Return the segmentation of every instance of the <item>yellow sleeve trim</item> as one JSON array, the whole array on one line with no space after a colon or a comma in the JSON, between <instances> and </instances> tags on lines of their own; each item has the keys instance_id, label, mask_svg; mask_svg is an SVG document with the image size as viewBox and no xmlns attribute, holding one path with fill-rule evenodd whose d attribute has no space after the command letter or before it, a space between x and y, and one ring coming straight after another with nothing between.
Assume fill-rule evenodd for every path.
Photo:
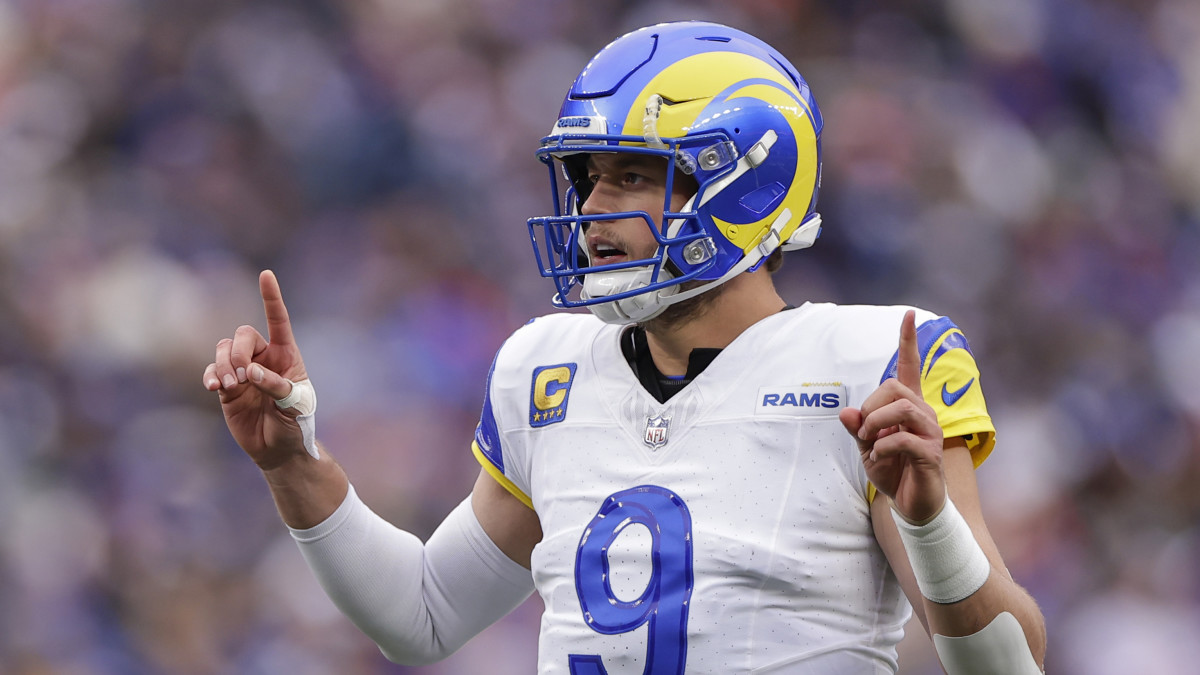
<instances>
[{"instance_id":1,"label":"yellow sleeve trim","mask_svg":"<svg viewBox=\"0 0 1200 675\"><path fill-rule=\"evenodd\" d=\"M960 432L955 432L953 424L950 429L946 429L946 436L950 438L973 434L973 438L967 443L975 468L979 468L990 455L995 445L995 434L994 429L983 429L976 427L974 431Z\"/></svg>"},{"instance_id":2,"label":"yellow sleeve trim","mask_svg":"<svg viewBox=\"0 0 1200 675\"><path fill-rule=\"evenodd\" d=\"M472 451L477 460L486 471L501 485L509 492L533 511L534 507L531 498L522 491L489 460L478 446L477 442L472 441Z\"/></svg>"}]
</instances>

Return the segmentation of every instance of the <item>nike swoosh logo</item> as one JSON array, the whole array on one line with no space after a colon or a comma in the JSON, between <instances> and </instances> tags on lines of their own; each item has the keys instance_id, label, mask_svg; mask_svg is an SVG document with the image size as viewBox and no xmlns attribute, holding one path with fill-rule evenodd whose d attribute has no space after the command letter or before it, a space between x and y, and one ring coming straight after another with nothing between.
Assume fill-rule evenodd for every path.
<instances>
[{"instance_id":1,"label":"nike swoosh logo","mask_svg":"<svg viewBox=\"0 0 1200 675\"><path fill-rule=\"evenodd\" d=\"M946 383L943 384L941 393L942 401L947 407L951 407L960 400L974 383L975 379L974 377L963 386L953 391L948 391Z\"/></svg>"}]
</instances>

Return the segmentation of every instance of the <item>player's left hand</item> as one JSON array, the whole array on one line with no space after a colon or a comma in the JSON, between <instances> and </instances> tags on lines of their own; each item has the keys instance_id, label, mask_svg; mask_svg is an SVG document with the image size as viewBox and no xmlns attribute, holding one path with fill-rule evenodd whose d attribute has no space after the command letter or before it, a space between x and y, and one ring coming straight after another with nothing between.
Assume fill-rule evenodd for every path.
<instances>
[{"instance_id":1,"label":"player's left hand","mask_svg":"<svg viewBox=\"0 0 1200 675\"><path fill-rule=\"evenodd\" d=\"M860 408L844 408L839 419L857 442L868 478L877 489L891 499L896 510L910 522L924 522L938 514L945 502L946 486L943 468L943 434L935 412L923 399L921 384L921 363L917 342L914 311L908 310L901 323L896 377L888 379L869 395Z\"/></svg>"}]
</instances>

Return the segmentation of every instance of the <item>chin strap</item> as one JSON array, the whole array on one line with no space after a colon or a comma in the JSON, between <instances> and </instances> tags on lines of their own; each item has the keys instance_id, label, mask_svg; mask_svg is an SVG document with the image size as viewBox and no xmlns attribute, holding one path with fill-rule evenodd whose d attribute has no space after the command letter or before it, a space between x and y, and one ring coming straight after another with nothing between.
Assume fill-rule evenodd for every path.
<instances>
[{"instance_id":1,"label":"chin strap","mask_svg":"<svg viewBox=\"0 0 1200 675\"><path fill-rule=\"evenodd\" d=\"M622 325L647 320L661 312L668 305L660 303L660 294L666 291L674 291L678 286L671 286L655 292L638 294L623 299L589 305L589 310L604 322ZM585 274L581 296L585 300L617 294L647 286L652 282L653 267L648 265L601 274ZM671 273L664 269L659 274L669 278Z\"/></svg>"}]
</instances>

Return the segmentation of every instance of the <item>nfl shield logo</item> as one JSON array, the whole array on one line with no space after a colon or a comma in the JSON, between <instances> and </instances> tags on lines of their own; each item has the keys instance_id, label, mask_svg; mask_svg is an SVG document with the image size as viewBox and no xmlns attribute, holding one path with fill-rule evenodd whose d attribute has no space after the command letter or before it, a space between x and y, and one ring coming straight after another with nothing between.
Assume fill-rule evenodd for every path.
<instances>
[{"instance_id":1,"label":"nfl shield logo","mask_svg":"<svg viewBox=\"0 0 1200 675\"><path fill-rule=\"evenodd\" d=\"M652 449L658 449L667 443L670 418L666 416L661 415L648 418L643 442Z\"/></svg>"}]
</instances>

